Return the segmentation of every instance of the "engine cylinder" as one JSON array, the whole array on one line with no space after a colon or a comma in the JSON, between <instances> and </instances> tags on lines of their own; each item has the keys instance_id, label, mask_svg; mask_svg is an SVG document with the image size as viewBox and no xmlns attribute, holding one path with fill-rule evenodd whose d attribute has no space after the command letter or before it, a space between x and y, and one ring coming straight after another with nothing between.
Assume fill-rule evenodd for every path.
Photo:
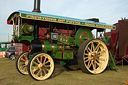
<instances>
[{"instance_id":1,"label":"engine cylinder","mask_svg":"<svg viewBox=\"0 0 128 85\"><path fill-rule=\"evenodd\" d=\"M32 43L30 46L30 50L28 51L33 52L43 52L48 53L46 52L51 52L52 54L55 53L60 50L70 49L70 46L66 46L62 45L58 44L60 45L51 43L50 42L46 40L41 40L43 41L38 41L38 43Z\"/></svg>"}]
</instances>

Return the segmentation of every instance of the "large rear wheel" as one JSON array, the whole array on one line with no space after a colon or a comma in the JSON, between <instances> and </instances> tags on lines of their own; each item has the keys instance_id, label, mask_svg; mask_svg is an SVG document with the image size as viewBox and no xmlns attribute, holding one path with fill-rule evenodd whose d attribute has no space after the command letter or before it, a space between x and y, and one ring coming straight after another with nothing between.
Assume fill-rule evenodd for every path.
<instances>
[{"instance_id":1,"label":"large rear wheel","mask_svg":"<svg viewBox=\"0 0 128 85\"><path fill-rule=\"evenodd\" d=\"M53 73L54 69L54 62L50 55L43 53L39 53L30 58L28 65L28 71L31 77L36 80L45 80L49 78Z\"/></svg>"},{"instance_id":2,"label":"large rear wheel","mask_svg":"<svg viewBox=\"0 0 128 85\"><path fill-rule=\"evenodd\" d=\"M83 72L87 72L93 74L98 74L103 72L106 68L108 63L109 57L108 50L106 46L102 41L97 39L92 39L94 40L87 40L81 44L81 45L78 51L78 63L80 67Z\"/></svg>"}]
</instances>

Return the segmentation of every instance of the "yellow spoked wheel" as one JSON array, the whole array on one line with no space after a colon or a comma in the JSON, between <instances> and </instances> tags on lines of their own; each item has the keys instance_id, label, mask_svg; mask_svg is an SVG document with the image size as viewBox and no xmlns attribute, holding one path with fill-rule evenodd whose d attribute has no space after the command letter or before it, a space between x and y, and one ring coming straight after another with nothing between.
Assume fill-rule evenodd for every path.
<instances>
[{"instance_id":1,"label":"yellow spoked wheel","mask_svg":"<svg viewBox=\"0 0 128 85\"><path fill-rule=\"evenodd\" d=\"M52 57L47 54L43 53L39 53L30 58L28 65L28 71L31 77L36 80L45 80L49 78L52 74L54 70L54 62L52 58L50 58Z\"/></svg>"},{"instance_id":2,"label":"yellow spoked wheel","mask_svg":"<svg viewBox=\"0 0 128 85\"><path fill-rule=\"evenodd\" d=\"M86 72L94 74L98 74L103 72L106 68L108 63L109 57L108 50L106 46L102 41L97 39L92 39L94 40L88 40L82 43L78 51L78 63L80 67L83 72Z\"/></svg>"},{"instance_id":3,"label":"yellow spoked wheel","mask_svg":"<svg viewBox=\"0 0 128 85\"><path fill-rule=\"evenodd\" d=\"M22 75L27 75L28 73L27 67L28 63L28 57L27 59L28 54L27 50L26 52L21 53L16 61L16 67L19 73L24 74Z\"/></svg>"}]
</instances>

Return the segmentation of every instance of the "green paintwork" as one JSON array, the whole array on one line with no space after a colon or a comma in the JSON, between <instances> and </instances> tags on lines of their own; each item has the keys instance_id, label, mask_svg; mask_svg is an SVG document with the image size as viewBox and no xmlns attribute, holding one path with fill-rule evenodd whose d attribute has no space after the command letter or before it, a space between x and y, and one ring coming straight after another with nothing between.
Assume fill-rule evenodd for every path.
<instances>
[{"instance_id":1,"label":"green paintwork","mask_svg":"<svg viewBox=\"0 0 128 85\"><path fill-rule=\"evenodd\" d=\"M52 52L52 53L56 53L59 49L59 45L55 44L53 44L54 48Z\"/></svg>"},{"instance_id":2,"label":"green paintwork","mask_svg":"<svg viewBox=\"0 0 128 85\"><path fill-rule=\"evenodd\" d=\"M49 43L46 39L44 42L45 49L44 52L48 53L46 52L51 51L51 43Z\"/></svg>"},{"instance_id":3,"label":"green paintwork","mask_svg":"<svg viewBox=\"0 0 128 85\"><path fill-rule=\"evenodd\" d=\"M111 51L109 51L109 66L111 70L115 70L117 72L118 71L116 66L115 61L111 53Z\"/></svg>"},{"instance_id":4,"label":"green paintwork","mask_svg":"<svg viewBox=\"0 0 128 85\"><path fill-rule=\"evenodd\" d=\"M63 59L73 59L73 51L63 51Z\"/></svg>"},{"instance_id":5,"label":"green paintwork","mask_svg":"<svg viewBox=\"0 0 128 85\"><path fill-rule=\"evenodd\" d=\"M70 45L74 45L75 47L75 41L74 37L66 36L58 36L58 43L61 43Z\"/></svg>"},{"instance_id":6,"label":"green paintwork","mask_svg":"<svg viewBox=\"0 0 128 85\"><path fill-rule=\"evenodd\" d=\"M83 42L88 39L93 39L93 37L92 33L89 29L83 28L82 28L78 29L78 31L76 32L75 39L78 47L79 46L83 43L81 42Z\"/></svg>"},{"instance_id":7,"label":"green paintwork","mask_svg":"<svg viewBox=\"0 0 128 85\"><path fill-rule=\"evenodd\" d=\"M60 61L60 65L64 66L67 62L65 61Z\"/></svg>"},{"instance_id":8,"label":"green paintwork","mask_svg":"<svg viewBox=\"0 0 128 85\"><path fill-rule=\"evenodd\" d=\"M105 44L107 45L110 45L110 42L111 36L107 35L104 36L105 40Z\"/></svg>"},{"instance_id":9,"label":"green paintwork","mask_svg":"<svg viewBox=\"0 0 128 85\"><path fill-rule=\"evenodd\" d=\"M14 32L13 39L14 39L18 41L19 42L25 41L29 41L31 44L31 42L34 38L33 35L34 27L33 26L26 23L22 23L24 24L20 25L20 31L19 35L20 33L19 38L17 34L19 32L17 31L16 35ZM16 31L16 28L15 29Z\"/></svg>"},{"instance_id":10,"label":"green paintwork","mask_svg":"<svg viewBox=\"0 0 128 85\"><path fill-rule=\"evenodd\" d=\"M57 59L62 59L62 53L63 52L60 51L56 52L55 56L52 58Z\"/></svg>"},{"instance_id":11,"label":"green paintwork","mask_svg":"<svg viewBox=\"0 0 128 85\"><path fill-rule=\"evenodd\" d=\"M0 42L0 53L2 51L6 51L7 49L7 44L10 44L10 46L13 45L9 42ZM4 44L5 46L3 49L1 46L1 44Z\"/></svg>"},{"instance_id":12,"label":"green paintwork","mask_svg":"<svg viewBox=\"0 0 128 85\"><path fill-rule=\"evenodd\" d=\"M46 52L51 51L53 52L51 53L56 53L59 49L59 45L55 44L52 44L50 43L46 40L44 40L44 52L48 53Z\"/></svg>"},{"instance_id":13,"label":"green paintwork","mask_svg":"<svg viewBox=\"0 0 128 85\"><path fill-rule=\"evenodd\" d=\"M2 51L6 51L8 49L6 48L0 48L0 53Z\"/></svg>"},{"instance_id":14,"label":"green paintwork","mask_svg":"<svg viewBox=\"0 0 128 85\"><path fill-rule=\"evenodd\" d=\"M20 36L18 39L19 42L24 41L25 41L25 40L30 42L31 44L31 41L35 38L32 36Z\"/></svg>"},{"instance_id":15,"label":"green paintwork","mask_svg":"<svg viewBox=\"0 0 128 85\"><path fill-rule=\"evenodd\" d=\"M23 23L20 27L20 35L24 35L22 36L27 35L31 35L32 36L33 35L34 27L33 26L26 23Z\"/></svg>"},{"instance_id":16,"label":"green paintwork","mask_svg":"<svg viewBox=\"0 0 128 85\"><path fill-rule=\"evenodd\" d=\"M30 34L34 31L34 27L33 26L26 23L24 23L24 25L23 23L21 27L20 25L20 29L23 34Z\"/></svg>"},{"instance_id":17,"label":"green paintwork","mask_svg":"<svg viewBox=\"0 0 128 85\"><path fill-rule=\"evenodd\" d=\"M66 60L73 59L73 51L65 50L64 51L60 51L56 52L56 54L52 57L55 59L61 59Z\"/></svg>"}]
</instances>

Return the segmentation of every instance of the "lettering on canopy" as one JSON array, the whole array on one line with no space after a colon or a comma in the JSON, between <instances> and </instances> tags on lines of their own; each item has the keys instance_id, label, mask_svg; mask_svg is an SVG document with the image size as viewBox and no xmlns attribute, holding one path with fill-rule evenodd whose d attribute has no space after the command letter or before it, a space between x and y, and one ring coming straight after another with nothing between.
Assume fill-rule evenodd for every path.
<instances>
[{"instance_id":1,"label":"lettering on canopy","mask_svg":"<svg viewBox=\"0 0 128 85\"><path fill-rule=\"evenodd\" d=\"M69 24L78 25L92 27L100 28L107 29L115 29L115 26L107 25L97 23L93 23L81 21L75 20L65 19L53 17L51 17L40 15L35 15L29 14L21 13L21 17L23 18L32 19L46 21L53 22L62 23Z\"/></svg>"}]
</instances>

